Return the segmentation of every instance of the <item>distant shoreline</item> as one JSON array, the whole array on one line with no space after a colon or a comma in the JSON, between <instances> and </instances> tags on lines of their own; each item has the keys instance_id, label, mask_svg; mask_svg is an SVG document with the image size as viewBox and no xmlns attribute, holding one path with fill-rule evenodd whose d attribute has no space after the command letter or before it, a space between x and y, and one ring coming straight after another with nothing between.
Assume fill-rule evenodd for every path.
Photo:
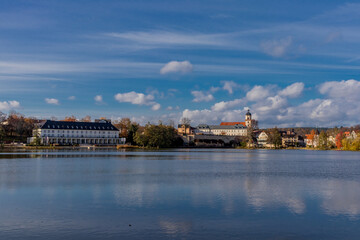
<instances>
[{"instance_id":1,"label":"distant shoreline","mask_svg":"<svg viewBox=\"0 0 360 240\"><path fill-rule=\"evenodd\" d=\"M6 146L0 147L0 152L8 151L25 150L74 150L89 149L87 150L94 149L140 149L155 150L174 149L172 148L148 148L139 146L129 145L119 145L117 146ZM233 149L256 150L299 150L322 151L343 151L360 152L360 151L352 150L330 149L326 149L308 148L304 147L300 148L245 148L236 147L238 148L226 147L176 147L182 149Z\"/></svg>"}]
</instances>

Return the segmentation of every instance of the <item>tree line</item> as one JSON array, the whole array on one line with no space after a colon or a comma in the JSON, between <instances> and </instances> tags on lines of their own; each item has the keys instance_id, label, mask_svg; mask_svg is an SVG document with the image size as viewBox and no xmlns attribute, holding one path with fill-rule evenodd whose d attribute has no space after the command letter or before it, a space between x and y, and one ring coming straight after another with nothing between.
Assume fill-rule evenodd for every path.
<instances>
[{"instance_id":1,"label":"tree line","mask_svg":"<svg viewBox=\"0 0 360 240\"><path fill-rule=\"evenodd\" d=\"M0 143L17 141L20 142L25 142L27 137L31 136L37 120L34 118L30 117L26 117L23 115L19 113L15 112L11 112L7 114L0 112Z\"/></svg>"},{"instance_id":2,"label":"tree line","mask_svg":"<svg viewBox=\"0 0 360 240\"><path fill-rule=\"evenodd\" d=\"M134 121L131 121L130 118L123 118L119 120L113 121L113 125L119 129L119 137L126 138L126 143L132 145L136 145L144 147L159 148L178 147L182 145L182 139L177 135L177 131L172 124L164 124L160 122L157 124L151 124L149 123L143 126ZM36 127L36 125L42 121L32 117L28 117L16 112L11 112L7 114L0 112L0 143L21 142L26 142L27 138L33 136L32 132ZM68 116L61 120L62 121L77 122L75 121L87 122L91 122L91 117L89 116L79 119L74 116ZM52 117L52 120L57 120L56 118Z\"/></svg>"}]
</instances>

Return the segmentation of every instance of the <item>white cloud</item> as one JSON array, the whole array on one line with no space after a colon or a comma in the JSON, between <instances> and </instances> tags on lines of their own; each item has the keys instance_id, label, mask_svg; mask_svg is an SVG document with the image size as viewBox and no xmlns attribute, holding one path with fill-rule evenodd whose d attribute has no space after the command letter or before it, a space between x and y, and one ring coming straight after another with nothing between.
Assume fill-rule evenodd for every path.
<instances>
[{"instance_id":1,"label":"white cloud","mask_svg":"<svg viewBox=\"0 0 360 240\"><path fill-rule=\"evenodd\" d=\"M45 102L48 104L57 105L59 105L59 100L54 98L45 98Z\"/></svg>"},{"instance_id":2,"label":"white cloud","mask_svg":"<svg viewBox=\"0 0 360 240\"><path fill-rule=\"evenodd\" d=\"M103 103L103 99L102 95L96 95L94 98L94 100L97 102L95 103L101 104L99 103Z\"/></svg>"},{"instance_id":3,"label":"white cloud","mask_svg":"<svg viewBox=\"0 0 360 240\"><path fill-rule=\"evenodd\" d=\"M277 96L269 97L263 101L258 103L254 105L256 108L256 110L267 115L269 114L271 115L276 113L275 110L279 110L288 105L286 99L280 96L276 95Z\"/></svg>"},{"instance_id":4,"label":"white cloud","mask_svg":"<svg viewBox=\"0 0 360 240\"><path fill-rule=\"evenodd\" d=\"M220 90L220 87L214 87L212 86L209 91L210 93L214 93Z\"/></svg>"},{"instance_id":5,"label":"white cloud","mask_svg":"<svg viewBox=\"0 0 360 240\"><path fill-rule=\"evenodd\" d=\"M69 95L68 100L75 100L77 98L74 96L70 96Z\"/></svg>"},{"instance_id":6,"label":"white cloud","mask_svg":"<svg viewBox=\"0 0 360 240\"><path fill-rule=\"evenodd\" d=\"M249 107L254 118L258 120L261 127L299 127L304 126L308 127L321 126L327 127L340 126L349 126L359 124L360 120L360 104L358 104L360 99L360 81L352 80L325 82L319 86L319 92L324 95L324 98L317 98L293 105L287 99L299 96L303 91L304 87L304 83L294 83L279 91L273 91L279 87L273 86L255 86L247 93L245 98L223 101L216 103L209 109L197 109L191 110L187 109L183 111L182 116L190 118L194 124L205 123L214 124L218 124L222 121L243 121L245 110Z\"/></svg>"},{"instance_id":7,"label":"white cloud","mask_svg":"<svg viewBox=\"0 0 360 240\"><path fill-rule=\"evenodd\" d=\"M257 85L258 86L254 86L248 93L247 91L246 98L250 101L258 101L264 99L270 95L270 89L267 87L265 87Z\"/></svg>"},{"instance_id":8,"label":"white cloud","mask_svg":"<svg viewBox=\"0 0 360 240\"><path fill-rule=\"evenodd\" d=\"M351 80L334 81L326 82L320 85L319 87L319 91L321 94L325 94L332 98L338 98L356 100L360 100L360 81L355 80L353 79L349 79Z\"/></svg>"},{"instance_id":9,"label":"white cloud","mask_svg":"<svg viewBox=\"0 0 360 240\"><path fill-rule=\"evenodd\" d=\"M153 100L155 99L154 95L150 94L146 95L142 93L138 93L133 91L132 92L124 93L119 93L114 96L114 97L117 101L121 103L124 102L130 103L136 105L141 105L152 106L151 109L155 111L159 110L161 107L161 105Z\"/></svg>"},{"instance_id":10,"label":"white cloud","mask_svg":"<svg viewBox=\"0 0 360 240\"><path fill-rule=\"evenodd\" d=\"M148 95L142 94L144 93L139 93L132 91L133 92L123 93L119 93L115 95L115 99L119 102L126 102L138 105L151 105L150 103L154 100L154 96L150 94Z\"/></svg>"},{"instance_id":11,"label":"white cloud","mask_svg":"<svg viewBox=\"0 0 360 240\"><path fill-rule=\"evenodd\" d=\"M222 111L230 109L238 108L244 106L245 103L247 102L246 99L235 99L231 101L222 101L214 104L211 108L211 110L216 111Z\"/></svg>"},{"instance_id":12,"label":"white cloud","mask_svg":"<svg viewBox=\"0 0 360 240\"><path fill-rule=\"evenodd\" d=\"M20 108L20 103L18 101L12 100L14 101L6 101L0 102L0 111L7 111L13 109Z\"/></svg>"},{"instance_id":13,"label":"white cloud","mask_svg":"<svg viewBox=\"0 0 360 240\"><path fill-rule=\"evenodd\" d=\"M291 98L295 98L300 96L304 89L304 83L300 82L298 82L293 84L292 84L288 86L284 89L279 92L279 95L282 96Z\"/></svg>"},{"instance_id":14,"label":"white cloud","mask_svg":"<svg viewBox=\"0 0 360 240\"><path fill-rule=\"evenodd\" d=\"M233 94L234 90L240 86L236 83L232 81L222 81L223 87L224 90L228 91L229 94Z\"/></svg>"},{"instance_id":15,"label":"white cloud","mask_svg":"<svg viewBox=\"0 0 360 240\"><path fill-rule=\"evenodd\" d=\"M319 126L352 125L358 124L360 120L360 107L358 103L360 99L358 92L360 91L360 82L352 79L351 80L335 81L325 82L319 86L319 92L325 96L324 100L319 98L307 101L296 106L292 106L285 108L283 112L277 116L278 120L289 125L294 124L300 126L313 126L315 125Z\"/></svg>"},{"instance_id":16,"label":"white cloud","mask_svg":"<svg viewBox=\"0 0 360 240\"><path fill-rule=\"evenodd\" d=\"M338 120L342 118L342 114L338 114L342 112L342 110L338 107L340 106L333 101L334 100L329 99L325 99L317 106L313 109L310 115L310 118L315 119L319 121L336 120Z\"/></svg>"},{"instance_id":17,"label":"white cloud","mask_svg":"<svg viewBox=\"0 0 360 240\"><path fill-rule=\"evenodd\" d=\"M161 68L160 72L161 74L178 73L183 73L181 74L192 72L193 68L193 65L188 61L181 61L183 62L177 61L170 61Z\"/></svg>"},{"instance_id":18,"label":"white cloud","mask_svg":"<svg viewBox=\"0 0 360 240\"><path fill-rule=\"evenodd\" d=\"M278 40L276 40L266 41L261 44L261 47L265 53L274 57L280 57L284 56L287 52L292 43L292 37L289 36L289 37Z\"/></svg>"},{"instance_id":19,"label":"white cloud","mask_svg":"<svg viewBox=\"0 0 360 240\"><path fill-rule=\"evenodd\" d=\"M154 111L156 111L160 109L161 107L162 106L158 103L156 103L150 108Z\"/></svg>"},{"instance_id":20,"label":"white cloud","mask_svg":"<svg viewBox=\"0 0 360 240\"><path fill-rule=\"evenodd\" d=\"M121 40L127 40L134 43L138 45L153 47L162 47L172 45L194 45L217 46L228 45L228 37L232 34L212 34L190 33L173 32L159 31L149 31L147 32L134 32L112 33L106 33L105 36Z\"/></svg>"},{"instance_id":21,"label":"white cloud","mask_svg":"<svg viewBox=\"0 0 360 240\"><path fill-rule=\"evenodd\" d=\"M209 93L205 93L201 91L192 91L191 93L194 97L193 102L208 102L214 100L214 99L213 95Z\"/></svg>"},{"instance_id":22,"label":"white cloud","mask_svg":"<svg viewBox=\"0 0 360 240\"><path fill-rule=\"evenodd\" d=\"M173 107L172 106L168 106L166 109L166 110L171 111L173 110Z\"/></svg>"},{"instance_id":23,"label":"white cloud","mask_svg":"<svg viewBox=\"0 0 360 240\"><path fill-rule=\"evenodd\" d=\"M246 109L239 110L223 111L213 111L208 109L198 110L193 110L185 109L182 113L181 117L185 117L191 119L192 123L194 125L202 123L213 124L218 124L223 121L244 121L245 113L246 113Z\"/></svg>"}]
</instances>

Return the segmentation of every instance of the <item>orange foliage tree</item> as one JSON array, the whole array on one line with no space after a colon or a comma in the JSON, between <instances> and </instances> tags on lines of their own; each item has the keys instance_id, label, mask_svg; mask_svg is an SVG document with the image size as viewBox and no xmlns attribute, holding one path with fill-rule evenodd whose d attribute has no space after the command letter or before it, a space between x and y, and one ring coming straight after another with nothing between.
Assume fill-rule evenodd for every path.
<instances>
[{"instance_id":1,"label":"orange foliage tree","mask_svg":"<svg viewBox=\"0 0 360 240\"><path fill-rule=\"evenodd\" d=\"M340 132L336 135L335 142L337 148L340 149L342 148L342 140L344 137L344 136L343 132Z\"/></svg>"},{"instance_id":2,"label":"orange foliage tree","mask_svg":"<svg viewBox=\"0 0 360 240\"><path fill-rule=\"evenodd\" d=\"M76 117L72 115L73 116L67 117L69 116L65 117L65 119L61 121L74 122L78 121L77 120Z\"/></svg>"}]
</instances>

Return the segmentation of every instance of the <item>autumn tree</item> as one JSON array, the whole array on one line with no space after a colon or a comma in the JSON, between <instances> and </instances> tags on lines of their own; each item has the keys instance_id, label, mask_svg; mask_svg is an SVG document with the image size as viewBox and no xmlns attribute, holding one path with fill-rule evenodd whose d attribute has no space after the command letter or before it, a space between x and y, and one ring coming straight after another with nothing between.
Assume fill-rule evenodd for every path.
<instances>
[{"instance_id":1,"label":"autumn tree","mask_svg":"<svg viewBox=\"0 0 360 240\"><path fill-rule=\"evenodd\" d=\"M359 134L358 132L357 137L353 142L353 150L358 151L360 151L360 132Z\"/></svg>"},{"instance_id":2,"label":"autumn tree","mask_svg":"<svg viewBox=\"0 0 360 240\"><path fill-rule=\"evenodd\" d=\"M247 137L246 135L248 146L250 147L254 145L252 144L254 144L256 140L255 133L252 127L248 127L247 130Z\"/></svg>"},{"instance_id":3,"label":"autumn tree","mask_svg":"<svg viewBox=\"0 0 360 240\"><path fill-rule=\"evenodd\" d=\"M11 112L8 117L7 120L7 124L3 126L5 132L8 138L16 139L18 138L22 140L27 137L31 136L32 135L32 131L34 128L34 119L30 118L26 118L22 115L18 113L14 112Z\"/></svg>"},{"instance_id":4,"label":"autumn tree","mask_svg":"<svg viewBox=\"0 0 360 240\"><path fill-rule=\"evenodd\" d=\"M307 138L312 144L313 145L314 145L314 141L316 133L316 132L313 128L310 133L307 137Z\"/></svg>"},{"instance_id":5,"label":"autumn tree","mask_svg":"<svg viewBox=\"0 0 360 240\"><path fill-rule=\"evenodd\" d=\"M128 136L128 131L130 128L131 124L131 120L128 118L123 118L119 121L114 123L114 126L118 128L120 132L120 137L122 137L127 138Z\"/></svg>"},{"instance_id":6,"label":"autumn tree","mask_svg":"<svg viewBox=\"0 0 360 240\"><path fill-rule=\"evenodd\" d=\"M277 148L281 146L282 144L282 139L280 131L275 127L276 128L271 129L269 133L268 140L269 143L273 145L274 145L275 148Z\"/></svg>"},{"instance_id":7,"label":"autumn tree","mask_svg":"<svg viewBox=\"0 0 360 240\"><path fill-rule=\"evenodd\" d=\"M79 121L84 122L91 122L91 116L88 115L84 117Z\"/></svg>"},{"instance_id":8,"label":"autumn tree","mask_svg":"<svg viewBox=\"0 0 360 240\"><path fill-rule=\"evenodd\" d=\"M120 137L126 138L126 142L132 144L134 144L134 137L139 128L139 124L135 122L133 122L128 118L123 118L119 121L114 123L114 126L118 128L120 132Z\"/></svg>"},{"instance_id":9,"label":"autumn tree","mask_svg":"<svg viewBox=\"0 0 360 240\"><path fill-rule=\"evenodd\" d=\"M36 133L35 136L32 137L34 138L33 141L32 140L31 144L37 146L41 145L41 141L40 134L38 130L38 127L35 127L34 132Z\"/></svg>"},{"instance_id":10,"label":"autumn tree","mask_svg":"<svg viewBox=\"0 0 360 240\"><path fill-rule=\"evenodd\" d=\"M73 115L71 116L66 116L64 120L61 121L73 122L76 122L77 120L75 116Z\"/></svg>"},{"instance_id":11,"label":"autumn tree","mask_svg":"<svg viewBox=\"0 0 360 240\"><path fill-rule=\"evenodd\" d=\"M342 131L341 131L336 135L335 142L337 149L341 149L342 147L342 140L344 139L344 135Z\"/></svg>"}]
</instances>

